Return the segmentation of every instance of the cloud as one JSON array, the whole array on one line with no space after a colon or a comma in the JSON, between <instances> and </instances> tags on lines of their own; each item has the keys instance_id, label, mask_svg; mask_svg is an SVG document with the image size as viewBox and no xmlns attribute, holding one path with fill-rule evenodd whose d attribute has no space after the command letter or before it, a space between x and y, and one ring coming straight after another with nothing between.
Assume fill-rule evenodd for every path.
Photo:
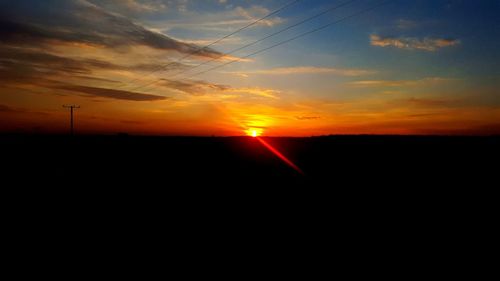
<instances>
[{"instance_id":1,"label":"cloud","mask_svg":"<svg viewBox=\"0 0 500 281\"><path fill-rule=\"evenodd\" d=\"M83 0L63 1L48 0L44 1L21 1L12 3L8 6L0 4L0 42L13 45L47 45L59 43L84 44L114 48L121 48L129 46L147 46L158 50L173 51L184 53L192 53L198 50L197 46L178 41L163 34L148 29L121 15L109 12L98 6ZM221 54L207 47L195 55L205 57L215 57Z\"/></svg>"},{"instance_id":2,"label":"cloud","mask_svg":"<svg viewBox=\"0 0 500 281\"><path fill-rule=\"evenodd\" d=\"M78 93L88 96L95 96L115 99L135 101L154 101L167 99L163 96L144 94L123 90L115 90L108 88L115 86L118 81L97 76L94 72L98 70L147 70L157 68L157 65L142 65L124 66L109 62L94 59L82 58L78 59L58 56L35 49L15 48L0 45L0 79L5 85L17 87L31 86L53 89L59 89ZM225 85L196 80L177 80L161 79L159 85L167 89L173 90L192 95L221 94L239 94L252 95L271 98L276 98L277 91L258 88L235 88ZM82 83L106 83L107 87L88 85ZM70 82L76 79L80 79L78 83Z\"/></svg>"},{"instance_id":3,"label":"cloud","mask_svg":"<svg viewBox=\"0 0 500 281\"><path fill-rule=\"evenodd\" d=\"M83 97L99 97L111 99L134 101L157 101L169 99L163 96L130 91L131 82L123 83L124 87L113 89L122 81L146 81L156 79L154 75L144 80L144 73L160 69L167 65L172 69L183 69L186 65L172 62L168 59L171 51L190 53L198 47L147 28L118 13L125 8L145 13L156 5L164 1L146 0L123 1L113 0L100 1L86 0L48 1L22 0L8 3L0 0L0 80L5 88L18 89L35 93L58 95L67 95L76 94ZM270 89L256 88L234 88L230 86L194 80L184 80L178 81L163 79L158 85L163 86L163 90L168 89L192 95L219 94L229 97L233 97L249 95L276 99L279 92ZM269 11L257 5L247 9L233 9L229 10L234 19L243 17L244 23ZM221 54L211 49L206 49L198 55L198 59L220 58ZM119 7L111 11L108 7ZM54 88L58 91L46 91ZM171 3L188 3L184 1Z\"/></svg>"},{"instance_id":4,"label":"cloud","mask_svg":"<svg viewBox=\"0 0 500 281\"><path fill-rule=\"evenodd\" d=\"M122 83L119 81L108 79L95 77L89 76L80 75L76 75L73 77L80 79L92 81L95 81L109 83L117 84L118 83Z\"/></svg>"},{"instance_id":5,"label":"cloud","mask_svg":"<svg viewBox=\"0 0 500 281\"><path fill-rule=\"evenodd\" d=\"M58 79L65 80L73 78L84 80L88 83L96 82L109 83L115 84L120 82L114 79L108 79L101 76L95 75L95 71L121 71L119 72L152 71L157 70L161 67L165 68L163 63L143 63L132 65L121 65L103 60L93 58L77 57L64 57L49 53L43 50L24 47L11 47L0 44L0 79L9 82L22 80L35 82L40 79ZM168 69L181 70L187 66L179 63L173 62L168 64Z\"/></svg>"},{"instance_id":6,"label":"cloud","mask_svg":"<svg viewBox=\"0 0 500 281\"><path fill-rule=\"evenodd\" d=\"M153 21L149 23L155 27L162 30L170 30L175 29L188 30L198 32L203 29L204 33L210 32L210 36L219 37L235 30L235 27L242 27L251 23L261 18L270 13L270 10L262 6L256 5L249 7L244 7L238 6L232 9L213 12L203 11L203 13L192 11L181 19L177 19L164 21ZM271 16L256 23L253 27L272 27L284 23L285 19L275 16Z\"/></svg>"},{"instance_id":7,"label":"cloud","mask_svg":"<svg viewBox=\"0 0 500 281\"><path fill-rule=\"evenodd\" d=\"M452 105L457 103L457 101L453 100L438 99L420 98L412 98L408 99L403 101L403 102L417 106L430 107L440 107Z\"/></svg>"},{"instance_id":8,"label":"cloud","mask_svg":"<svg viewBox=\"0 0 500 281\"><path fill-rule=\"evenodd\" d=\"M314 120L321 119L321 117L319 116L296 116L295 119L303 121L301 120Z\"/></svg>"},{"instance_id":9,"label":"cloud","mask_svg":"<svg viewBox=\"0 0 500 281\"><path fill-rule=\"evenodd\" d=\"M359 76L371 74L376 73L373 71L358 69L351 69L329 68L325 67L305 66L299 66L297 67L273 68L274 69L261 70L242 72L229 72L232 74L243 76L248 76L249 74L268 75L282 75L305 74L333 74L343 76Z\"/></svg>"},{"instance_id":10,"label":"cloud","mask_svg":"<svg viewBox=\"0 0 500 281\"><path fill-rule=\"evenodd\" d=\"M70 64L68 67L67 62L74 63L71 60L67 61L63 59L58 62L61 65L52 62L52 65L59 66L55 69L49 70L36 68L36 61L34 65L26 63L19 63L15 62L6 64L0 58L0 80L4 86L12 86L16 87L23 86L30 86L64 90L83 94L89 96L95 96L115 99L135 101L155 101L168 99L167 97L138 93L122 90L116 90L104 88L78 85L66 82L57 81L64 80L71 78L80 78L86 80L96 80L107 83L111 82L116 83L116 81L89 76L73 75L76 73L87 73L83 69ZM68 77L68 71L74 71L70 73ZM58 78L58 80L53 79Z\"/></svg>"},{"instance_id":11,"label":"cloud","mask_svg":"<svg viewBox=\"0 0 500 281\"><path fill-rule=\"evenodd\" d=\"M76 74L88 74L94 69L108 69L123 70L129 68L124 66L120 66L109 62L95 59L75 59L56 55L39 50L24 48L4 46L0 45L0 65L7 67L8 64L12 68L19 68L23 66L25 68L31 68L31 71L38 70L47 73L52 72L56 72Z\"/></svg>"},{"instance_id":12,"label":"cloud","mask_svg":"<svg viewBox=\"0 0 500 281\"><path fill-rule=\"evenodd\" d=\"M193 44L201 46L206 46L219 39L220 37L216 36L212 37L208 37L197 39L184 39L171 36L173 39L189 44ZM224 39L224 43L230 45L234 45L244 43L241 38L237 37L229 37Z\"/></svg>"},{"instance_id":13,"label":"cloud","mask_svg":"<svg viewBox=\"0 0 500 281\"><path fill-rule=\"evenodd\" d=\"M0 112L19 112L19 111L9 106L2 104L0 104Z\"/></svg>"},{"instance_id":14,"label":"cloud","mask_svg":"<svg viewBox=\"0 0 500 281\"><path fill-rule=\"evenodd\" d=\"M228 95L233 94L239 94L255 96L267 98L278 99L280 92L276 90L272 89L257 87L233 87L226 85L217 84L199 80L174 80L162 79L161 86L188 94L192 95L196 95L200 96L208 94L219 94L223 93Z\"/></svg>"},{"instance_id":15,"label":"cloud","mask_svg":"<svg viewBox=\"0 0 500 281\"><path fill-rule=\"evenodd\" d=\"M428 77L423 79L413 80L367 80L355 81L349 82L349 85L360 87L404 87L408 86L429 85L457 80L452 78L432 77Z\"/></svg>"},{"instance_id":16,"label":"cloud","mask_svg":"<svg viewBox=\"0 0 500 281\"><path fill-rule=\"evenodd\" d=\"M87 0L96 5L115 10L123 14L127 14L148 13L163 12L169 7L164 1L158 0L100 0Z\"/></svg>"},{"instance_id":17,"label":"cloud","mask_svg":"<svg viewBox=\"0 0 500 281\"><path fill-rule=\"evenodd\" d=\"M460 99L453 99L436 96L434 97L413 97L401 99L396 99L388 101L387 104L400 108L402 107L406 108L410 107L412 108L439 109L457 107L466 107L471 106L466 100ZM408 116L413 118L418 117L425 117L437 114L439 112L428 112L410 111L411 114L408 114Z\"/></svg>"},{"instance_id":18,"label":"cloud","mask_svg":"<svg viewBox=\"0 0 500 281\"><path fill-rule=\"evenodd\" d=\"M28 109L13 107L4 104L0 104L0 113L5 113L10 114L14 113L15 114L21 113L26 114L33 114L42 115L46 115L49 113L44 112L28 110Z\"/></svg>"},{"instance_id":19,"label":"cloud","mask_svg":"<svg viewBox=\"0 0 500 281\"><path fill-rule=\"evenodd\" d=\"M235 13L240 16L249 19L247 20L255 21L261 18L270 13L270 10L262 6L255 5L248 8L238 7L235 8ZM267 18L263 20L262 20L257 24L264 25L270 27L274 26L275 25L283 23L285 21L281 18L279 17L275 17L273 18Z\"/></svg>"},{"instance_id":20,"label":"cloud","mask_svg":"<svg viewBox=\"0 0 500 281\"><path fill-rule=\"evenodd\" d=\"M229 86L211 83L205 81L195 80L183 80L185 81L177 80L161 79L160 85L168 88L192 95L203 95L217 91L225 91L230 89Z\"/></svg>"},{"instance_id":21,"label":"cloud","mask_svg":"<svg viewBox=\"0 0 500 281\"><path fill-rule=\"evenodd\" d=\"M393 81L385 80L364 80L362 81L357 81L349 82L349 84L354 86L361 87L394 87L405 86L409 84L413 84L415 82L413 81L404 80L396 81L398 80Z\"/></svg>"},{"instance_id":22,"label":"cloud","mask_svg":"<svg viewBox=\"0 0 500 281\"><path fill-rule=\"evenodd\" d=\"M408 37L395 38L391 37L380 37L382 36L372 34L370 37L371 43L372 46L385 47L394 47L402 49L411 50L421 50L433 52L445 47L454 46L460 44L460 41L456 39L429 38L423 38L423 39Z\"/></svg>"},{"instance_id":23,"label":"cloud","mask_svg":"<svg viewBox=\"0 0 500 281\"><path fill-rule=\"evenodd\" d=\"M143 122L135 120L120 120L120 123L127 124L138 125L142 125L146 123L144 122Z\"/></svg>"},{"instance_id":24,"label":"cloud","mask_svg":"<svg viewBox=\"0 0 500 281\"><path fill-rule=\"evenodd\" d=\"M139 101L153 101L164 100L168 97L159 96L155 95L138 93L122 90L118 90L95 87L75 85L61 85L53 87L56 88L85 94L86 95L116 99L122 100Z\"/></svg>"},{"instance_id":25,"label":"cloud","mask_svg":"<svg viewBox=\"0 0 500 281\"><path fill-rule=\"evenodd\" d=\"M240 93L252 95L260 97L275 99L279 98L280 91L275 90L273 89L269 89L257 87L246 87L242 88L232 88L231 91L235 93Z\"/></svg>"}]
</instances>

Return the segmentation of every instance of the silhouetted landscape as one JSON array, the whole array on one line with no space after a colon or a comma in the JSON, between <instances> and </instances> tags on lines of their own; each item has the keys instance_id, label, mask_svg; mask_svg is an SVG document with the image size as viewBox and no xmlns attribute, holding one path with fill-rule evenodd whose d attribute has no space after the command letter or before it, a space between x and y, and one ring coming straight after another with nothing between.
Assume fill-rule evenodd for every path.
<instances>
[{"instance_id":1,"label":"silhouetted landscape","mask_svg":"<svg viewBox=\"0 0 500 281\"><path fill-rule=\"evenodd\" d=\"M187 212L184 206L202 203L210 209L221 200L238 206L245 199L249 213L261 207L256 202L266 200L284 213L290 208L280 208L281 202L298 208L335 207L339 213L354 214L363 208L362 216L383 207L410 204L416 213L428 209L428 202L455 213L448 203L469 206L474 200L471 194L494 188L498 171L500 124L498 26L500 10L499 0L466 1L446 0L399 1L395 0L226 0L195 1L179 0L0 0L0 142L4 190L21 193L20 200L34 202L35 210L44 210L54 202L70 206L76 202L83 213L92 210L96 201L116 212L121 212L120 204L133 208L170 207L184 198L184 202L175 212ZM55 213L64 213L67 207L58 207ZM389 213L397 213L401 208L391 207ZM316 212L329 215L331 210Z\"/></svg>"},{"instance_id":2,"label":"silhouetted landscape","mask_svg":"<svg viewBox=\"0 0 500 281\"><path fill-rule=\"evenodd\" d=\"M344 189L367 184L372 188L397 187L403 189L417 185L420 189L453 188L447 184L455 182L468 183L471 188L481 183L485 184L496 176L497 170L495 163L499 158L500 137L396 136L333 136L298 138L263 138L304 171L303 175L292 169L252 137L163 137L119 135L115 136L85 136L4 135L0 137L4 150L3 161L7 166L7 170L21 175L18 180L32 180L36 177L45 182L73 181L93 185L103 183L115 185L133 183L139 184L137 188L151 186L163 188L182 188L194 183L200 183L207 188L211 186L240 186L251 185L261 188L271 183L292 184L320 184L322 188Z\"/></svg>"},{"instance_id":3,"label":"silhouetted landscape","mask_svg":"<svg viewBox=\"0 0 500 281\"><path fill-rule=\"evenodd\" d=\"M445 248L451 253L459 252L457 233L465 234L460 228L464 226L486 225L493 214L498 167L500 137L352 136L333 136L302 138L263 138L304 171L302 175L287 165L252 137L161 137L139 136L85 136L1 135L3 195L10 206L9 218L15 221L16 229L37 228L22 233L20 237L29 240L32 232L47 229L59 229L101 239L100 232L117 226L138 226L126 233L134 235L150 228L186 229L188 240L201 235L192 228L231 228L247 233L249 221L260 226L259 230L301 225L300 234L309 232L325 241L327 236L340 231L342 240L353 242L355 247L396 245L406 243L422 251L434 247ZM83 225L87 225L99 236L92 236ZM351 244L342 244L341 247L352 248Z\"/></svg>"}]
</instances>

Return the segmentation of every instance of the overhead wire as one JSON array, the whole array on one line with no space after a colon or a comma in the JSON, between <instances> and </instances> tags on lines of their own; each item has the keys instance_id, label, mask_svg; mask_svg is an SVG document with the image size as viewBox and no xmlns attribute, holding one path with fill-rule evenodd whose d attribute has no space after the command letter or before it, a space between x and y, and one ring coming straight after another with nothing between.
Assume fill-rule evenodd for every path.
<instances>
[{"instance_id":1,"label":"overhead wire","mask_svg":"<svg viewBox=\"0 0 500 281\"><path fill-rule=\"evenodd\" d=\"M217 57L191 67L189 67L185 70L176 73L169 77L170 78L177 76L197 68L208 64L225 56L228 56L242 50L259 43L279 34L306 23L333 11L359 0L349 0L342 3L335 5L309 17L294 24L289 26L267 35L259 39L245 45L232 50L228 52L224 53ZM154 81L149 82L143 85L137 87L133 89L134 91L148 87L162 81L161 78Z\"/></svg>"},{"instance_id":2,"label":"overhead wire","mask_svg":"<svg viewBox=\"0 0 500 281\"><path fill-rule=\"evenodd\" d=\"M199 72L184 78L188 79L217 69L245 59L251 57L279 46L290 42L315 32L317 32L331 26L342 22L365 13L380 7L394 0L385 0L380 2L376 5L373 5L368 8L349 15L340 19L321 26L317 28L302 33L289 39L282 41L278 43L262 49L247 55L230 61L220 65L214 67L204 71Z\"/></svg>"},{"instance_id":3,"label":"overhead wire","mask_svg":"<svg viewBox=\"0 0 500 281\"><path fill-rule=\"evenodd\" d=\"M296 4L302 0L293 0L284 5L279 8L256 20L228 34L214 41L209 44L202 47L198 48L194 51L188 53L177 60L168 63L160 66L156 68L150 72L140 77L136 78L124 83L123 86L118 87L120 88L129 85L141 80L144 80L144 78L152 75L157 72L165 70L170 66L177 64L190 57L197 54L218 43L244 30L249 28L289 7ZM138 89L134 88L130 90L133 91Z\"/></svg>"}]
</instances>

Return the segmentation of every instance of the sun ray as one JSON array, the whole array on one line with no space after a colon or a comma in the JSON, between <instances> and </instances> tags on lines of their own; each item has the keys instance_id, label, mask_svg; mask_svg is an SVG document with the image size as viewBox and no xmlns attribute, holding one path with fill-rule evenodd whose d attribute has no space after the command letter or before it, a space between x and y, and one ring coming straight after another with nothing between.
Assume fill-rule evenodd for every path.
<instances>
[{"instance_id":1,"label":"sun ray","mask_svg":"<svg viewBox=\"0 0 500 281\"><path fill-rule=\"evenodd\" d=\"M260 137L256 137L257 140L265 147L283 161L289 166L302 175L305 175L303 171L296 165L279 151L270 144Z\"/></svg>"}]
</instances>

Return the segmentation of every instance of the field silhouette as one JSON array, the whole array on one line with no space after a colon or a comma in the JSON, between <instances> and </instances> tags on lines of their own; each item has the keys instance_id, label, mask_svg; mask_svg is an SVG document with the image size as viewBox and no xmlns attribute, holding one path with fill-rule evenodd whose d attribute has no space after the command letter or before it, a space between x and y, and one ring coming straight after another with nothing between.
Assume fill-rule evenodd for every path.
<instances>
[{"instance_id":1,"label":"field silhouette","mask_svg":"<svg viewBox=\"0 0 500 281\"><path fill-rule=\"evenodd\" d=\"M128 136L38 136L2 135L0 139L4 151L2 159L3 193L15 217L23 217L17 222L23 224L26 218L37 218L37 223L43 223L49 218L58 218L55 227L82 220L105 227L116 221L126 226L132 221L153 225L173 220L184 226L200 220L207 226L216 218L224 218L224 227L231 227L233 222L258 219L260 223L272 228L283 222L294 225L299 221L304 225L314 225L329 228L332 222L338 229L351 230L345 239L361 239L367 235L390 240L392 236L374 233L378 228L397 233L403 230L417 237L421 231L440 231L452 225L461 226L466 220L470 225L486 223L494 207L499 155L499 137L371 136L334 136L303 138L263 138L278 149L299 167L305 175L299 174L251 137L150 137Z\"/></svg>"},{"instance_id":2,"label":"field silhouette","mask_svg":"<svg viewBox=\"0 0 500 281\"><path fill-rule=\"evenodd\" d=\"M208 185L249 185L260 186L273 183L286 184L305 184L320 183L324 187L332 187L360 185L381 186L401 186L418 185L422 188L456 182L478 184L496 175L495 163L499 155L499 137L398 136L332 136L301 138L272 137L264 139L281 152L304 171L304 175L299 174L273 154L254 138L248 137L163 137L119 135L115 136L54 136L2 135L0 139L5 150L4 161L10 174L22 174L19 180L35 177L51 182L58 182L63 179L77 182L122 184L136 182L142 185L152 184L167 187L200 183Z\"/></svg>"}]
</instances>

